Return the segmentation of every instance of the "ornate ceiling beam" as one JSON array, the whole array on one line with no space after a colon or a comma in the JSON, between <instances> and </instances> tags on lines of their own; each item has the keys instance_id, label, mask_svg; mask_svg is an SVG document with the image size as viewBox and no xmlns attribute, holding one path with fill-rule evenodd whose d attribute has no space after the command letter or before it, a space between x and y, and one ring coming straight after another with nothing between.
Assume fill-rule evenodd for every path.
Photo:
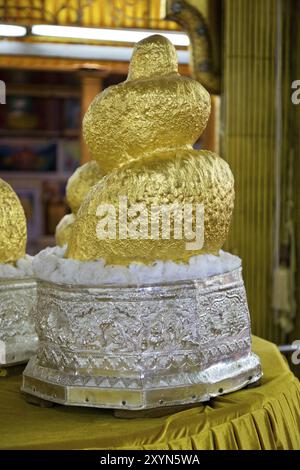
<instances>
[{"instance_id":1,"label":"ornate ceiling beam","mask_svg":"<svg viewBox=\"0 0 300 470\"><path fill-rule=\"evenodd\" d=\"M220 94L221 32L221 0L162 0L162 17L176 21L188 34L190 38L191 47L191 65L193 76L207 88L212 94Z\"/></svg>"}]
</instances>

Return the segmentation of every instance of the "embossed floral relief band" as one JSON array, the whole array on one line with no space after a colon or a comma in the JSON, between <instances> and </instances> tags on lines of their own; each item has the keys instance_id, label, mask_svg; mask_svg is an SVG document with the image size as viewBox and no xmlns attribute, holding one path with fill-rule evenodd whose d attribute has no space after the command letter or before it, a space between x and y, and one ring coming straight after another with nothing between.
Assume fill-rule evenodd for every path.
<instances>
[{"instance_id":1,"label":"embossed floral relief band","mask_svg":"<svg viewBox=\"0 0 300 470\"><path fill-rule=\"evenodd\" d=\"M34 326L34 318L36 307L36 295L37 287L34 279L0 279L0 342L3 349L0 355L0 366L8 366L20 363L26 363L36 350L38 342Z\"/></svg>"},{"instance_id":2,"label":"embossed floral relief band","mask_svg":"<svg viewBox=\"0 0 300 470\"><path fill-rule=\"evenodd\" d=\"M261 375L259 360L251 351L250 322L245 291L240 268L233 272L199 281L191 281L139 287L98 287L61 285L40 281L38 285L39 294L36 326L40 341L37 356L31 359L24 373L23 391L51 401L55 401L63 404L115 408L140 409L201 401L256 381Z\"/></svg>"}]
</instances>

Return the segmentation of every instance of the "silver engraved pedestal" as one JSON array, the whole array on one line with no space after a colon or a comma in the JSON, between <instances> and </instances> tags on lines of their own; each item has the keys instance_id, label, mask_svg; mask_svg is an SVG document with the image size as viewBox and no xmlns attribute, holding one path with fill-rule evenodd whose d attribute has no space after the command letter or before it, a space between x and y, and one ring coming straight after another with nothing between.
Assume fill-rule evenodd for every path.
<instances>
[{"instance_id":1,"label":"silver engraved pedestal","mask_svg":"<svg viewBox=\"0 0 300 470\"><path fill-rule=\"evenodd\" d=\"M38 339L35 332L34 319L34 313L36 306L36 281L28 278L21 279L6 279L0 278L0 367L5 367L27 362L32 355L36 352Z\"/></svg>"},{"instance_id":2,"label":"silver engraved pedestal","mask_svg":"<svg viewBox=\"0 0 300 470\"><path fill-rule=\"evenodd\" d=\"M24 372L22 390L43 399L67 405L74 405L135 410L205 401L212 397L238 389L259 379L262 374L258 357L251 352L250 322L245 290L240 268L228 273L200 280L188 281L138 287L95 287L62 285L38 280L38 305L36 317L36 327L40 342L37 354L31 359Z\"/></svg>"}]
</instances>

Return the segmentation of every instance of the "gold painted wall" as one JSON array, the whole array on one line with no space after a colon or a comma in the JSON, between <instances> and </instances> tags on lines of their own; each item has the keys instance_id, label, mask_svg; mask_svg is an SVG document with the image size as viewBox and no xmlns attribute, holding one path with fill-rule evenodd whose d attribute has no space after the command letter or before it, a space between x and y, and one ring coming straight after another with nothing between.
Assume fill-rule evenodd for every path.
<instances>
[{"instance_id":1,"label":"gold painted wall","mask_svg":"<svg viewBox=\"0 0 300 470\"><path fill-rule=\"evenodd\" d=\"M50 0L0 0L0 20L14 23L30 25L34 23L65 24L75 24L83 26L106 27L152 28L153 29L179 29L175 22L161 21L160 14L160 0Z\"/></svg>"},{"instance_id":2,"label":"gold painted wall","mask_svg":"<svg viewBox=\"0 0 300 470\"><path fill-rule=\"evenodd\" d=\"M278 0L225 0L224 5L224 19L225 41L224 45L223 113L223 130L222 155L229 163L235 176L236 186L236 199L233 223L226 249L240 256L243 261L243 267L252 321L253 333L280 343L284 338L279 327L274 320L275 315L272 309L272 282L276 235L275 231L277 198L276 175L281 174L281 159L278 166L278 142L277 138L278 122L277 104L275 99L278 75L277 63L279 50L285 43L278 35L280 21L285 22L285 2L282 2L283 14L278 21Z\"/></svg>"},{"instance_id":3,"label":"gold painted wall","mask_svg":"<svg viewBox=\"0 0 300 470\"><path fill-rule=\"evenodd\" d=\"M180 26L173 21L163 20L161 13L161 0L155 0L0 0L0 23L23 24L27 26L34 24L44 24L77 25L86 27L123 28L132 28L174 30L180 30ZM14 56L0 56L0 68L11 68L39 70L51 70L55 69L62 70L97 67L118 73L127 74L128 70L128 62L117 61L75 59L44 57ZM12 41L46 43L70 43L124 46L124 43L110 43L106 41L97 41L77 39L68 39L34 36L20 37ZM180 64L179 69L181 74L190 75L190 69L188 64Z\"/></svg>"}]
</instances>

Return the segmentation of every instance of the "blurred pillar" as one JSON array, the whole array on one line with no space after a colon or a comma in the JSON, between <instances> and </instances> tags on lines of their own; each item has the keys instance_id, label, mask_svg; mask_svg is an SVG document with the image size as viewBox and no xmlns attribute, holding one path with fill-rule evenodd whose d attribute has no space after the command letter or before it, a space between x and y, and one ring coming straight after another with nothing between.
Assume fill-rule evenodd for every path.
<instances>
[{"instance_id":1,"label":"blurred pillar","mask_svg":"<svg viewBox=\"0 0 300 470\"><path fill-rule=\"evenodd\" d=\"M219 126L220 120L220 96L216 95L211 95L211 113L206 127L201 137L201 148L206 149L204 150L209 150L218 154L220 153L220 124Z\"/></svg>"},{"instance_id":2,"label":"blurred pillar","mask_svg":"<svg viewBox=\"0 0 300 470\"><path fill-rule=\"evenodd\" d=\"M292 171L294 182L293 200L295 224L294 231L295 231L296 273L295 285L296 287L296 304L297 308L295 322L295 331L292 332L290 339L291 341L300 339L300 131L300 104L296 104L292 103L292 117L289 122L289 127L292 133L291 140L294 159ZM300 0L293 0L292 5L292 18L293 18L291 30L292 35L291 42L292 42L290 63L291 71L290 87L293 80L300 80L300 35L299 20L294 21L295 13L299 19L300 9ZM298 378L300 375L300 367L296 365L295 368L298 372ZM296 91L293 89L289 89L289 93Z\"/></svg>"},{"instance_id":3,"label":"blurred pillar","mask_svg":"<svg viewBox=\"0 0 300 470\"><path fill-rule=\"evenodd\" d=\"M103 90L103 82L104 78L108 75L108 72L104 70L99 71L94 69L84 69L80 71L81 83L81 122L90 104L97 94ZM91 158L88 148L84 140L82 132L81 133L81 164L83 164L90 160Z\"/></svg>"},{"instance_id":4,"label":"blurred pillar","mask_svg":"<svg viewBox=\"0 0 300 470\"><path fill-rule=\"evenodd\" d=\"M294 304L292 289L293 269L292 265L293 253L290 186L289 180L292 179L289 131L291 127L290 110L290 100L291 81L289 77L289 71L291 64L290 21L297 13L291 11L291 2L284 0L225 0L224 5L224 30L222 116L222 155L229 163L235 177L236 197L234 215L229 239L225 249L240 256L243 261L243 270L251 316L253 333L278 343L285 342Z\"/></svg>"}]
</instances>

